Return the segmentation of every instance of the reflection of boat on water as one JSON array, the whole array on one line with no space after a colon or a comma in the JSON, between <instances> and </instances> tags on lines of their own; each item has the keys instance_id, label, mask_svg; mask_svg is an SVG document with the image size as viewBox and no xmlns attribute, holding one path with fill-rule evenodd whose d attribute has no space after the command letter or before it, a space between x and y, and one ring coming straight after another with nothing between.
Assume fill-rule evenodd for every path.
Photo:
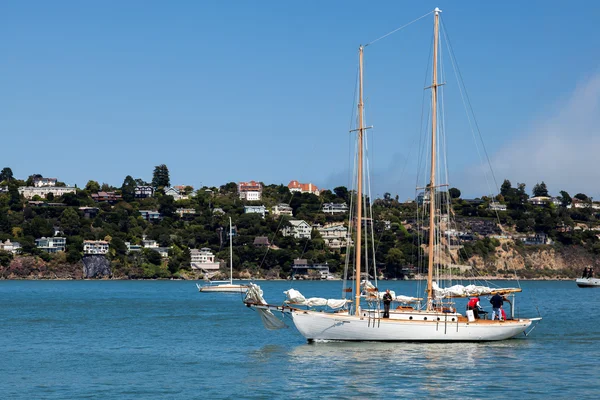
<instances>
[{"instance_id":1,"label":"reflection of boat on water","mask_svg":"<svg viewBox=\"0 0 600 400\"><path fill-rule=\"evenodd\" d=\"M230 277L229 281L210 281L204 285L195 284L200 292L218 292L241 293L246 293L249 286L244 284L234 284L232 280L233 251L232 244L232 222L230 217L230 230L229 234L230 242Z\"/></svg>"},{"instance_id":2,"label":"reflection of boat on water","mask_svg":"<svg viewBox=\"0 0 600 400\"><path fill-rule=\"evenodd\" d=\"M438 90L444 83L438 83L439 16L441 11L437 8L433 11L434 17L431 96L431 125L429 179L424 188L427 192L428 201L423 203L417 215L428 225L421 229L423 248L427 248L428 254L423 258L427 271L427 298L423 304L422 298L392 295L399 307L390 310L389 316L379 308L384 295L366 280L354 279L354 289L343 286L343 294L354 292L352 299L305 298L302 294L292 288L286 292L287 298L283 306L270 305L265 302L258 286L252 284L245 299L246 305L258 311L267 329L275 329L285 326L271 311L278 311L289 315L299 332L310 341L491 341L508 339L523 333L539 318L528 319L514 318L496 321L466 317L456 311L453 299L463 297L498 294L504 296L514 296L521 288L497 288L471 285L467 286L457 285L445 288L438 287L438 283L448 262L446 255L449 242L441 233L451 214L447 183L437 181L438 175L445 177L438 169L443 164L438 158L438 148L445 144L445 136L438 140L438 130L443 126L437 117L444 118L438 107ZM370 260L375 266L374 253L362 248L363 236L368 237L370 215L363 216L363 206L368 213L368 201L363 192L363 153L366 148L363 138L365 132L363 102L363 66L364 46L359 46L359 60L357 116L357 142L355 220L354 276L362 277L361 264L364 260L367 268ZM361 232L364 224L366 233ZM361 302L367 303L362 309Z\"/></svg>"}]
</instances>

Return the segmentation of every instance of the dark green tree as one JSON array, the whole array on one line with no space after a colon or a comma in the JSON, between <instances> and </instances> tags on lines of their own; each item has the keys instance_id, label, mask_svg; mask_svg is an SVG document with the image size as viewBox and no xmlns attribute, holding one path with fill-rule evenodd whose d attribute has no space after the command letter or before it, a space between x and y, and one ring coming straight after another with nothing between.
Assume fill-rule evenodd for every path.
<instances>
[{"instance_id":1,"label":"dark green tree","mask_svg":"<svg viewBox=\"0 0 600 400\"><path fill-rule=\"evenodd\" d=\"M0 173L0 182L7 181L11 181L13 178L13 173L10 167L4 167Z\"/></svg>"},{"instance_id":2,"label":"dark green tree","mask_svg":"<svg viewBox=\"0 0 600 400\"><path fill-rule=\"evenodd\" d=\"M348 190L345 186L342 186L334 188L334 192L338 198L339 198L345 201L346 202L348 202L349 197L348 194Z\"/></svg>"},{"instance_id":3,"label":"dark green tree","mask_svg":"<svg viewBox=\"0 0 600 400\"><path fill-rule=\"evenodd\" d=\"M450 188L448 191L449 194L452 199L456 199L460 198L461 194L461 192L459 189L455 188Z\"/></svg>"},{"instance_id":4,"label":"dark green tree","mask_svg":"<svg viewBox=\"0 0 600 400\"><path fill-rule=\"evenodd\" d=\"M541 196L546 197L548 196L548 192L547 187L544 181L543 180L540 184L536 184L533 188L533 197L537 197Z\"/></svg>"},{"instance_id":5,"label":"dark green tree","mask_svg":"<svg viewBox=\"0 0 600 400\"><path fill-rule=\"evenodd\" d=\"M121 189L123 200L127 202L131 202L134 200L135 196L135 188L137 185L135 180L129 175L124 179Z\"/></svg>"},{"instance_id":6,"label":"dark green tree","mask_svg":"<svg viewBox=\"0 0 600 400\"><path fill-rule=\"evenodd\" d=\"M560 191L561 206L566 208L566 207L572 203L572 199L568 192L564 191Z\"/></svg>"},{"instance_id":7,"label":"dark green tree","mask_svg":"<svg viewBox=\"0 0 600 400\"><path fill-rule=\"evenodd\" d=\"M155 166L153 174L152 186L156 188L163 187L169 187L170 185L169 170L165 164L160 164L162 165Z\"/></svg>"},{"instance_id":8,"label":"dark green tree","mask_svg":"<svg viewBox=\"0 0 600 400\"><path fill-rule=\"evenodd\" d=\"M582 193L579 193L574 196L574 198L575 198L582 201L587 201L589 200L588 196Z\"/></svg>"},{"instance_id":9,"label":"dark green tree","mask_svg":"<svg viewBox=\"0 0 600 400\"><path fill-rule=\"evenodd\" d=\"M500 189L500 194L506 198L507 196L511 194L512 186L511 187L511 182L507 179L505 179Z\"/></svg>"},{"instance_id":10,"label":"dark green tree","mask_svg":"<svg viewBox=\"0 0 600 400\"><path fill-rule=\"evenodd\" d=\"M91 193L97 193L100 189L100 187L99 183L93 180L89 180L85 187L85 190L89 191Z\"/></svg>"},{"instance_id":11,"label":"dark green tree","mask_svg":"<svg viewBox=\"0 0 600 400\"><path fill-rule=\"evenodd\" d=\"M60 220L61 228L65 234L70 235L75 235L79 232L80 224L80 219L78 213L74 209L69 207L64 210L61 216Z\"/></svg>"}]
</instances>

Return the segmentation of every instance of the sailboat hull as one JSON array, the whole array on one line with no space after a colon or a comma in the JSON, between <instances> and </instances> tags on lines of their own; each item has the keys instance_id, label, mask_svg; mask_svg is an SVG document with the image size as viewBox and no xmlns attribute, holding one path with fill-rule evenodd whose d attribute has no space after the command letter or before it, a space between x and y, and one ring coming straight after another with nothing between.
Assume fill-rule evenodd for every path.
<instances>
[{"instance_id":1,"label":"sailboat hull","mask_svg":"<svg viewBox=\"0 0 600 400\"><path fill-rule=\"evenodd\" d=\"M600 279L596 278L580 278L576 280L577 285L580 287L588 288L592 287L596 287L600 288Z\"/></svg>"},{"instance_id":2,"label":"sailboat hull","mask_svg":"<svg viewBox=\"0 0 600 400\"><path fill-rule=\"evenodd\" d=\"M248 290L248 286L243 285L227 284L221 284L219 285L214 285L198 286L199 292L219 292L240 293L244 293Z\"/></svg>"},{"instance_id":3,"label":"sailboat hull","mask_svg":"<svg viewBox=\"0 0 600 400\"><path fill-rule=\"evenodd\" d=\"M422 313L420 320L382 319L376 319L345 314L334 314L309 311L292 311L293 322L300 333L309 341L320 340L353 341L492 341L509 339L522 333L532 324L532 320L526 319L503 321L477 320L473 322L452 322L450 318L441 317L439 322L436 317L423 320Z\"/></svg>"}]
</instances>

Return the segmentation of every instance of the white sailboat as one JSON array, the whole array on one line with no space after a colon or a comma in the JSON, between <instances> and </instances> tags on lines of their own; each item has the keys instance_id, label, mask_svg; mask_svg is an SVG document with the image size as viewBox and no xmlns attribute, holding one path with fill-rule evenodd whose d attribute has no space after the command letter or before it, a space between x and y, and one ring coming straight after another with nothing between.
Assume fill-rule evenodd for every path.
<instances>
[{"instance_id":1,"label":"white sailboat","mask_svg":"<svg viewBox=\"0 0 600 400\"><path fill-rule=\"evenodd\" d=\"M229 238L230 240L230 277L229 281L211 281L207 284L204 285L196 284L199 292L217 292L240 293L246 293L249 287L248 285L242 284L234 284L232 278L233 255L232 240L232 223L231 218L229 218L230 226Z\"/></svg>"},{"instance_id":2,"label":"white sailboat","mask_svg":"<svg viewBox=\"0 0 600 400\"><path fill-rule=\"evenodd\" d=\"M586 267L581 278L576 279L576 283L579 287L583 288L600 287L600 279L596 278L593 277L594 273L593 272L593 267Z\"/></svg>"},{"instance_id":3,"label":"white sailboat","mask_svg":"<svg viewBox=\"0 0 600 400\"><path fill-rule=\"evenodd\" d=\"M431 161L429 182L425 188L429 196L429 209L427 298L425 304L421 304L420 299L394 295L394 300L403 305L391 310L388 317L384 318L379 306L382 293L366 290L361 286L361 265L362 225L364 221L362 212L363 196L363 135L366 128L363 122L363 45L359 49L359 73L357 147L358 151L356 221L362 222L356 224L355 256L355 277L354 300L343 300L315 298L306 298L293 289L286 292L287 300L282 306L270 305L265 302L259 287L252 284L245 298L246 305L258 311L267 329L281 328L284 324L271 311L277 311L288 314L299 332L309 341L333 340L346 341L491 341L507 339L526 332L538 318L524 319L514 317L514 299L511 305L511 318L503 320L474 319L472 314L465 316L456 311L452 299L458 297L499 294L505 296L520 292L521 288L493 288L481 286L453 286L442 290L433 279L434 269L443 262L440 256L439 226L441 222L441 212L436 206L436 196L441 197L436 182L437 117L438 89L439 85L437 75L440 9L433 10L434 18L433 74L431 87L432 99L431 124ZM325 312L316 307L327 307L332 312ZM368 305L363 309L360 302L365 301Z\"/></svg>"}]
</instances>

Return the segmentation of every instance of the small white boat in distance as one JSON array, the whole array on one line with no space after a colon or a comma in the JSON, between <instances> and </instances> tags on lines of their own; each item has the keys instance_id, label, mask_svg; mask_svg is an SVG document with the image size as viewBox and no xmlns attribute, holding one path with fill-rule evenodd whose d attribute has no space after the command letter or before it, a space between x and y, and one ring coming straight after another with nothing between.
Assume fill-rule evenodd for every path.
<instances>
[{"instance_id":1,"label":"small white boat in distance","mask_svg":"<svg viewBox=\"0 0 600 400\"><path fill-rule=\"evenodd\" d=\"M583 288L598 287L600 288L600 279L596 278L577 278L576 282L578 286Z\"/></svg>"},{"instance_id":2,"label":"small white boat in distance","mask_svg":"<svg viewBox=\"0 0 600 400\"><path fill-rule=\"evenodd\" d=\"M230 217L230 235L229 233L230 240L230 277L229 281L210 281L205 285L195 284L200 292L217 292L240 293L246 293L249 287L248 285L240 284L234 284L232 280L232 267L233 263L232 252L232 222Z\"/></svg>"}]
</instances>

